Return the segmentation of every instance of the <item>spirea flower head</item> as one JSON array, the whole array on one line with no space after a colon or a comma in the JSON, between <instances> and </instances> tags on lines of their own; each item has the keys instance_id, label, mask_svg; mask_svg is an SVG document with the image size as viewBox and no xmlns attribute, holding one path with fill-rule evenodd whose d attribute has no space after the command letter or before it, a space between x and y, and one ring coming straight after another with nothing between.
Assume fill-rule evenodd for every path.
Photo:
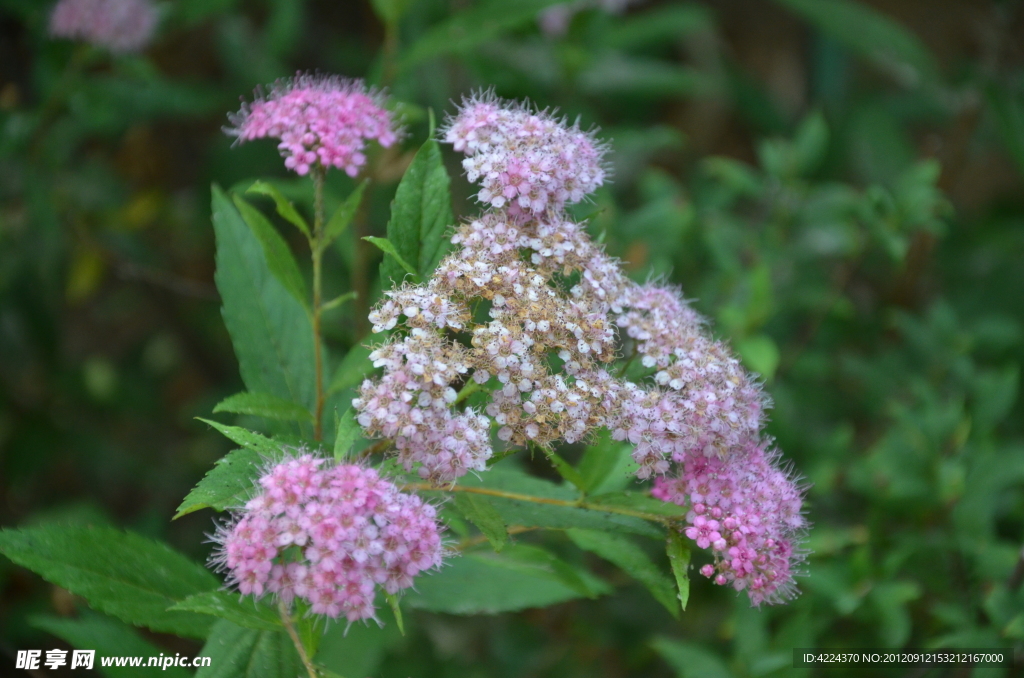
<instances>
[{"instance_id":1,"label":"spirea flower head","mask_svg":"<svg viewBox=\"0 0 1024 678\"><path fill-rule=\"evenodd\" d=\"M488 91L465 99L456 115L448 119L443 131L443 140L467 156L462 164L470 181L481 185L477 200L497 208L507 208L511 214L524 213L540 214L547 210L560 210L567 204L579 202L604 182L606 174L602 159L606 149L593 135L545 111L538 111L529 106L501 100Z\"/></svg>"},{"instance_id":2,"label":"spirea flower head","mask_svg":"<svg viewBox=\"0 0 1024 678\"><path fill-rule=\"evenodd\" d=\"M351 176L355 176L366 161L365 148L368 141L374 140L387 148L398 139L399 131L391 115L383 106L383 96L378 92L368 89L362 81L345 79L335 76L299 74L295 78L279 81L272 86L269 94L264 95L258 91L254 103L244 103L240 111L228 116L233 126L224 130L242 142L267 137L279 139L278 148L288 168L303 176L315 165L342 169Z\"/></svg>"},{"instance_id":3,"label":"spirea flower head","mask_svg":"<svg viewBox=\"0 0 1024 678\"><path fill-rule=\"evenodd\" d=\"M798 547L807 526L801 511L802 489L778 462L779 453L766 442L748 444L746 448L727 458L688 456L672 477L658 477L653 493L658 498L690 508L684 533L702 549L712 549L715 562L702 568L700 572L720 585L730 585L737 590L746 589L753 604L782 602L795 596L794 576L796 565L805 557Z\"/></svg>"},{"instance_id":4,"label":"spirea flower head","mask_svg":"<svg viewBox=\"0 0 1024 678\"><path fill-rule=\"evenodd\" d=\"M384 375L364 381L353 404L366 435L393 439L400 463L437 484L446 484L471 471L484 471L492 454L491 428L502 445L549 446L586 440L602 428L633 445L639 479L656 478L656 496L691 507L687 534L701 546L716 549L715 581L747 589L754 604L784 600L791 595L803 524L800 508L802 494L761 439L770 400L724 342L716 341L677 289L652 283L638 284L560 208L601 182L600 149L589 136L532 109L484 95L467 100L445 130L445 139L466 153L469 179L484 179L480 198L491 208L455 229L453 249L426 283L390 289L369 316L375 332L391 331L390 339L370 355ZM486 396L476 396L478 410L461 404L460 391L482 386ZM625 357L627 365L611 365Z\"/></svg>"},{"instance_id":5,"label":"spirea flower head","mask_svg":"<svg viewBox=\"0 0 1024 678\"><path fill-rule=\"evenodd\" d=\"M81 40L106 48L114 52L133 52L144 48L151 40L159 19L158 9L148 0L59 0L50 16L49 31L52 36Z\"/></svg>"},{"instance_id":6,"label":"spirea flower head","mask_svg":"<svg viewBox=\"0 0 1024 678\"><path fill-rule=\"evenodd\" d=\"M417 496L403 492L371 468L350 464L335 464L301 452L269 467L259 480L259 490L214 537L220 546L210 561L228 573L227 582L243 594L258 597L271 594L289 606L297 599L307 602L310 613L353 621L375 617L374 598L377 585L391 595L411 586L416 574L440 566L442 557L441 532L434 507Z\"/></svg>"}]
</instances>

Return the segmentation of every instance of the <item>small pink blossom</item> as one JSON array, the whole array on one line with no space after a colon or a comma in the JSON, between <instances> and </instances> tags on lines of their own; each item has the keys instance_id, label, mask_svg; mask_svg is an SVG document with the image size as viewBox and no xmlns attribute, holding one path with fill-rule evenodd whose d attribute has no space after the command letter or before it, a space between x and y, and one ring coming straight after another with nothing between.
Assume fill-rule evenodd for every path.
<instances>
[{"instance_id":1,"label":"small pink blossom","mask_svg":"<svg viewBox=\"0 0 1024 678\"><path fill-rule=\"evenodd\" d=\"M590 132L585 132L576 125L570 126L547 111L537 111L526 105L503 101L487 91L465 99L457 115L449 119L443 131L443 140L467 156L462 164L470 181L482 184L477 199L498 209L507 208L510 214L528 213L538 214L548 210L561 210L564 205L578 202L602 184L607 176L603 162L605 147Z\"/></svg>"},{"instance_id":2,"label":"small pink blossom","mask_svg":"<svg viewBox=\"0 0 1024 678\"><path fill-rule=\"evenodd\" d=\"M386 148L396 142L400 134L390 114L383 106L383 95L367 88L362 81L345 79L335 76L300 74L293 78L275 83L267 95L258 92L254 103L244 103L240 111L228 116L233 126L224 130L242 142L266 137L279 138L278 150L285 159L285 166L300 175L306 175L315 166L339 168L354 177L366 161L365 149L368 141L375 140Z\"/></svg>"},{"instance_id":3,"label":"small pink blossom","mask_svg":"<svg viewBox=\"0 0 1024 678\"><path fill-rule=\"evenodd\" d=\"M228 572L227 581L243 594L261 597L269 592L289 606L297 597L309 603L313 613L335 618L343 615L350 621L374 617L375 584L380 584L389 595L409 587L417 573L440 566L443 552L436 510L417 496L401 492L394 484L380 477L375 469L354 465L334 465L308 454L286 458L268 469L258 481L262 491L242 509L236 510L234 520L220 528L214 538L220 545L210 561Z\"/></svg>"},{"instance_id":4,"label":"small pink blossom","mask_svg":"<svg viewBox=\"0 0 1024 678\"><path fill-rule=\"evenodd\" d=\"M50 16L49 29L51 36L81 40L106 48L113 52L133 52L141 50L150 42L159 21L159 11L150 0L60 0L53 9Z\"/></svg>"}]
</instances>

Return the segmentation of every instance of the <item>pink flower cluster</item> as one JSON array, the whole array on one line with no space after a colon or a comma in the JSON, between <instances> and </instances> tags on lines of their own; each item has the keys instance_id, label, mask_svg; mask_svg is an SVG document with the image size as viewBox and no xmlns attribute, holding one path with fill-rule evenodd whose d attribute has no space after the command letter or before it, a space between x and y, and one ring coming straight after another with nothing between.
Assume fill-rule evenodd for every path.
<instances>
[{"instance_id":1,"label":"pink flower cluster","mask_svg":"<svg viewBox=\"0 0 1024 678\"><path fill-rule=\"evenodd\" d=\"M367 435L392 438L407 470L420 463L419 474L439 484L449 483L470 470L483 471L492 452L489 428L506 444L548 446L558 442L581 442L601 428L632 444L640 478L656 477L657 496L692 507L687 535L716 552L715 581L747 589L754 603L778 601L792 594L794 565L800 557L796 544L804 523L800 514L801 490L779 466L777 453L767 451L761 432L770 401L725 345L708 335L704 321L673 288L626 279L617 262L590 240L582 226L557 209L569 198L548 188L537 210L531 199L491 200L491 209L458 228L451 242L456 246L425 284L392 289L370 315L375 331L396 330L373 355L384 376L364 381L353 403ZM508 106L488 95L471 98L447 129L446 136L473 158L490 157L492 181L507 182L504 168L532 159L579 131L542 119L558 128L528 144L520 144L517 129L531 113L525 106ZM461 406L458 392L474 383L489 392L482 412ZM624 354L631 363L633 380L624 379L625 367L611 367ZM486 317L469 312L471 308L486 308Z\"/></svg>"},{"instance_id":2,"label":"pink flower cluster","mask_svg":"<svg viewBox=\"0 0 1024 678\"><path fill-rule=\"evenodd\" d=\"M805 555L797 547L807 527L801 511L802 491L778 462L779 453L763 442L757 444L751 443L724 459L716 457L688 456L674 476L656 478L653 495L663 500L690 507L687 519L690 525L684 533L701 548L714 550L715 563L703 566L700 572L720 585L730 584L737 590L746 589L753 604L781 602L794 596L793 574L796 565Z\"/></svg>"},{"instance_id":3,"label":"pink flower cluster","mask_svg":"<svg viewBox=\"0 0 1024 678\"><path fill-rule=\"evenodd\" d=\"M311 613L336 618L343 615L350 621L373 618L375 589L378 585L391 595L412 585L414 575L442 564L442 544L434 507L412 494L402 493L394 484L380 477L376 470L355 465L332 465L307 453L285 459L267 470L258 482L262 490L237 511L235 520L220 528L214 539L221 545L211 561L228 571L228 583L237 586L241 593L258 597L271 593L289 607L296 598L308 602Z\"/></svg>"},{"instance_id":4,"label":"pink flower cluster","mask_svg":"<svg viewBox=\"0 0 1024 678\"><path fill-rule=\"evenodd\" d=\"M366 162L365 149L368 140L375 140L385 148L396 142L399 133L389 112L383 108L382 95L366 88L362 81L348 80L335 76L300 74L294 78L275 83L267 96L259 94L253 103L244 103L240 111L228 117L234 126L225 130L242 142L265 137L279 138L278 148L287 168L303 176L317 165L342 169L354 177Z\"/></svg>"},{"instance_id":5,"label":"pink flower cluster","mask_svg":"<svg viewBox=\"0 0 1024 678\"><path fill-rule=\"evenodd\" d=\"M434 332L414 327L407 337L376 349L370 356L376 367L385 367L384 377L379 382L365 381L353 405L360 412L356 420L370 436L394 439L400 461L408 471L418 462L420 475L439 484L447 483L471 470L485 471L487 460L492 454L489 438L489 421L471 409L456 413L451 407L458 395L450 385L468 371L469 357L462 346L445 340ZM404 311L415 316L429 314L428 310L406 305Z\"/></svg>"},{"instance_id":6,"label":"pink flower cluster","mask_svg":"<svg viewBox=\"0 0 1024 678\"><path fill-rule=\"evenodd\" d=\"M579 202L604 182L606 172L601 161L605 150L592 133L580 130L578 126L569 127L546 111L536 111L528 106L505 102L487 92L465 100L457 116L448 121L444 130L444 140L466 154L463 166L470 181L482 183L477 199L499 209L506 208L510 214L528 213L539 214L549 209L559 211L565 204Z\"/></svg>"},{"instance_id":7,"label":"pink flower cluster","mask_svg":"<svg viewBox=\"0 0 1024 678\"><path fill-rule=\"evenodd\" d=\"M113 52L131 52L141 50L150 42L159 20L159 11L149 0L59 0L50 16L49 31L52 36L82 40L108 49Z\"/></svg>"}]
</instances>

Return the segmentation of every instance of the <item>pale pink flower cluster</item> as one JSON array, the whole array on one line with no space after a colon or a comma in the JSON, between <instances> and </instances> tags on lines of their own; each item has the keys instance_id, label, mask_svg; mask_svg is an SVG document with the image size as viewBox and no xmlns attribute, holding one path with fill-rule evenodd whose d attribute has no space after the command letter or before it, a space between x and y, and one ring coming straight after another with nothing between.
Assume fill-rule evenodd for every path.
<instances>
[{"instance_id":1,"label":"pale pink flower cluster","mask_svg":"<svg viewBox=\"0 0 1024 678\"><path fill-rule=\"evenodd\" d=\"M49 31L52 36L86 41L94 45L106 48L113 52L131 52L141 50L150 42L159 21L159 13L155 5L148 0L59 0L50 16Z\"/></svg>"},{"instance_id":2,"label":"pale pink flower cluster","mask_svg":"<svg viewBox=\"0 0 1024 678\"><path fill-rule=\"evenodd\" d=\"M463 166L470 181L482 183L476 199L514 215L521 213L540 214L547 210L561 210L565 204L578 202L604 182L605 170L602 164L604 149L592 133L583 131L576 125L570 127L547 111L538 111L529 106L502 101L488 92L464 100L458 115L448 121L443 131L444 140L466 155Z\"/></svg>"},{"instance_id":3,"label":"pale pink flower cluster","mask_svg":"<svg viewBox=\"0 0 1024 678\"><path fill-rule=\"evenodd\" d=\"M776 452L767 452L761 433L769 400L725 345L708 335L704 321L673 288L630 281L612 258L548 198L544 209L530 212L522 202L505 201L459 227L451 241L457 248L443 260L428 283L391 289L370 316L375 331L397 330L373 355L384 376L364 381L354 405L367 435L392 438L407 469L420 462L420 475L447 484L470 470L483 471L492 453L489 428L506 444L547 447L557 442L581 442L601 428L632 444L640 478L656 477L658 497L691 506L689 535L703 547L716 548L715 582L748 589L753 603L780 601L792 593L796 545L802 526L800 489L779 467ZM530 110L521 106L508 106L488 95L469 99L446 133L463 151L482 143L475 120L503 120ZM474 382L489 392L483 412L460 408L458 392ZM632 366L633 381L624 378L626 367L611 365L624 354ZM511 144L509 163L531 150ZM563 127L552 138L577 132Z\"/></svg>"},{"instance_id":4,"label":"pale pink flower cluster","mask_svg":"<svg viewBox=\"0 0 1024 678\"><path fill-rule=\"evenodd\" d=\"M236 512L234 521L220 528L214 539L221 545L211 561L228 572L228 582L243 594L261 597L271 593L289 607L296 598L309 603L311 613L353 621L375 617L374 598L377 585L391 595L411 586L417 573L440 566L443 552L435 508L415 495L401 492L394 484L380 477L375 469L349 464L334 465L307 453L285 459L268 469L259 480L261 491Z\"/></svg>"},{"instance_id":5,"label":"pale pink flower cluster","mask_svg":"<svg viewBox=\"0 0 1024 678\"><path fill-rule=\"evenodd\" d=\"M317 165L342 169L351 176L355 176L366 161L365 149L368 141L375 140L382 146L388 147L398 139L399 132L379 93L367 89L362 81L345 79L335 76L300 74L294 78L274 83L268 96L258 93L254 103L244 103L240 111L228 116L233 126L224 130L241 142L267 137L280 139L278 147L287 168L303 176Z\"/></svg>"},{"instance_id":6,"label":"pale pink flower cluster","mask_svg":"<svg viewBox=\"0 0 1024 678\"><path fill-rule=\"evenodd\" d=\"M673 476L656 478L653 495L663 500L690 507L687 519L690 525L684 533L701 548L712 548L716 563L703 566L700 572L720 585L730 584L737 590L746 589L753 604L780 602L795 596L794 567L805 557L798 547L807 526L801 510L802 491L779 463L779 453L765 442L749 444L725 458L698 456L688 456Z\"/></svg>"},{"instance_id":7,"label":"pale pink flower cluster","mask_svg":"<svg viewBox=\"0 0 1024 678\"><path fill-rule=\"evenodd\" d=\"M371 353L374 366L385 368L384 376L377 382L365 381L353 405L359 412L357 420L369 436L390 438L395 442L399 460L408 471L419 462L418 474L437 483L449 482L471 470L483 471L492 452L489 437L489 421L471 409L458 413L451 408L458 395L450 385L468 372L470 357L462 346L444 339L435 332L414 327L408 336L380 347ZM409 305L415 301L406 299L403 312L426 316L428 311Z\"/></svg>"}]
</instances>

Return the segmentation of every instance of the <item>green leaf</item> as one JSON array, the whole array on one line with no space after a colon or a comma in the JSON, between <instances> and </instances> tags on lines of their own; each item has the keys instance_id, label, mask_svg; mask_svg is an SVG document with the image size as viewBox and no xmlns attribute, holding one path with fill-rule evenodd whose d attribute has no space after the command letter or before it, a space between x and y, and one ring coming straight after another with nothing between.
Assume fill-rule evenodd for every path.
<instances>
[{"instance_id":1,"label":"green leaf","mask_svg":"<svg viewBox=\"0 0 1024 678\"><path fill-rule=\"evenodd\" d=\"M491 544L494 550L499 552L503 549L508 538L507 528L500 514L495 510L486 497L467 493L457 493L455 497L455 506L469 521L476 525Z\"/></svg>"},{"instance_id":2,"label":"green leaf","mask_svg":"<svg viewBox=\"0 0 1024 678\"><path fill-rule=\"evenodd\" d=\"M611 440L610 436L605 431L596 442L587 447L578 465L578 470L584 484L584 490L588 493L600 492L606 488L619 489L631 480L624 471L631 460L630 454L631 446L623 443Z\"/></svg>"},{"instance_id":3,"label":"green leaf","mask_svg":"<svg viewBox=\"0 0 1024 678\"><path fill-rule=\"evenodd\" d=\"M565 581L564 572L559 573L551 563L556 560L550 555L538 557L537 548L520 545L508 545L502 553L468 553L453 559L439 571L417 579L416 590L405 597L407 604L414 608L457 614L489 614L546 606L584 596L581 592ZM610 590L608 586L585 571L573 571L591 595L605 593Z\"/></svg>"},{"instance_id":4,"label":"green leaf","mask_svg":"<svg viewBox=\"0 0 1024 678\"><path fill-rule=\"evenodd\" d=\"M243 505L249 497L266 457L250 449L242 449L233 451L216 462L214 466L185 498L177 510L174 519L204 508L212 508L219 511Z\"/></svg>"},{"instance_id":5,"label":"green leaf","mask_svg":"<svg viewBox=\"0 0 1024 678\"><path fill-rule=\"evenodd\" d=\"M742 358L747 367L761 375L767 381L771 381L778 366L780 357L778 348L773 339L766 334L759 334L736 341L736 349Z\"/></svg>"},{"instance_id":6,"label":"green leaf","mask_svg":"<svg viewBox=\"0 0 1024 678\"><path fill-rule=\"evenodd\" d=\"M578 501L577 493L570 487L533 477L513 469L497 467L491 469L480 478L469 476L463 478L460 485L523 495L523 499L500 496L488 496L489 501L507 525L559 529L578 528L639 534L660 539L664 535L660 527L641 518L615 513L587 509L580 506L543 503L543 499L554 499L571 503ZM541 499L539 503L531 499Z\"/></svg>"},{"instance_id":7,"label":"green leaf","mask_svg":"<svg viewBox=\"0 0 1024 678\"><path fill-rule=\"evenodd\" d=\"M328 392L332 394L357 385L375 369L369 359L372 349L359 343L353 346L345 356L336 371L330 385Z\"/></svg>"},{"instance_id":8,"label":"green leaf","mask_svg":"<svg viewBox=\"0 0 1024 678\"><path fill-rule=\"evenodd\" d=\"M195 678L293 678L304 672L304 667L287 633L243 628L225 619L216 623L200 654L211 658L210 666L202 668L195 674Z\"/></svg>"},{"instance_id":9,"label":"green leaf","mask_svg":"<svg viewBox=\"0 0 1024 678\"><path fill-rule=\"evenodd\" d=\"M29 618L29 625L60 638L76 648L96 651L93 668L101 674L113 678L139 675L139 669L134 667L103 667L99 657L135 657L156 658L165 651L140 637L135 629L116 620L96 614L87 612L76 618L61 618L49 616L35 616ZM160 675L172 678L188 678L192 674L179 666L161 667ZM70 654L67 661L70 667Z\"/></svg>"},{"instance_id":10,"label":"green leaf","mask_svg":"<svg viewBox=\"0 0 1024 678\"><path fill-rule=\"evenodd\" d=\"M362 434L362 429L356 421L354 408L350 407L341 417L338 424L336 437L334 445L334 457L339 462L344 460L352 445Z\"/></svg>"},{"instance_id":11,"label":"green leaf","mask_svg":"<svg viewBox=\"0 0 1024 678\"><path fill-rule=\"evenodd\" d=\"M222 313L238 359L242 378L249 391L267 393L312 409L315 399L314 347L312 328L306 309L290 295L268 268L261 245L235 208L220 189L213 186L213 220L217 242L217 259L216 282L223 301Z\"/></svg>"},{"instance_id":12,"label":"green leaf","mask_svg":"<svg viewBox=\"0 0 1024 678\"><path fill-rule=\"evenodd\" d=\"M266 418L287 421L302 421L313 422L313 415L302 406L278 397L264 393L243 392L228 397L216 405L213 410L214 413L225 412L258 416Z\"/></svg>"},{"instance_id":13,"label":"green leaf","mask_svg":"<svg viewBox=\"0 0 1024 678\"><path fill-rule=\"evenodd\" d=\"M715 26L714 19L709 9L695 3L665 5L640 13L617 19L602 38L602 46L621 49L648 48L659 42L677 42L683 37L694 33L713 30Z\"/></svg>"},{"instance_id":14,"label":"green leaf","mask_svg":"<svg viewBox=\"0 0 1024 678\"><path fill-rule=\"evenodd\" d=\"M649 514L675 518L683 518L689 510L678 505L655 498L644 492L636 491L622 491L590 496L587 500L588 504L596 506L605 506L637 511Z\"/></svg>"},{"instance_id":15,"label":"green leaf","mask_svg":"<svg viewBox=\"0 0 1024 678\"><path fill-rule=\"evenodd\" d=\"M273 185L258 179L251 187L247 189L246 193L255 193L265 195L272 198L275 203L276 209L279 215L297 227L308 239L312 236L308 225L304 218L300 215L292 203Z\"/></svg>"},{"instance_id":16,"label":"green leaf","mask_svg":"<svg viewBox=\"0 0 1024 678\"><path fill-rule=\"evenodd\" d=\"M411 4L412 0L372 0L372 6L379 19L386 24L395 26L408 9Z\"/></svg>"},{"instance_id":17,"label":"green leaf","mask_svg":"<svg viewBox=\"0 0 1024 678\"><path fill-rule=\"evenodd\" d=\"M651 645L676 672L679 678L732 678L732 674L724 663L715 655L699 645L673 640L663 637L652 640Z\"/></svg>"},{"instance_id":18,"label":"green leaf","mask_svg":"<svg viewBox=\"0 0 1024 678\"><path fill-rule=\"evenodd\" d=\"M586 491L587 484L579 472L552 449L545 447L540 447L541 451L552 464L561 477L575 486L582 492Z\"/></svg>"},{"instance_id":19,"label":"green leaf","mask_svg":"<svg viewBox=\"0 0 1024 678\"><path fill-rule=\"evenodd\" d=\"M680 608L676 598L676 588L672 580L658 568L654 562L628 538L618 535L588 530L570 529L566 534L580 548L594 553L619 567L645 586L656 600L664 606L674 617L679 618Z\"/></svg>"},{"instance_id":20,"label":"green leaf","mask_svg":"<svg viewBox=\"0 0 1024 678\"><path fill-rule=\"evenodd\" d=\"M387 239L371 236L365 236L363 240L369 241L386 254L391 256L396 263L403 269L412 275L414 280L418 279L417 272L397 251L393 243ZM395 281L400 280L403 276L394 278ZM382 267L386 267L386 263L382 263ZM390 261L385 257L384 262Z\"/></svg>"},{"instance_id":21,"label":"green leaf","mask_svg":"<svg viewBox=\"0 0 1024 678\"><path fill-rule=\"evenodd\" d=\"M363 180L336 210L324 228L323 241L322 247L325 248L342 234L348 227L355 216L361 202L365 188L368 182Z\"/></svg>"},{"instance_id":22,"label":"green leaf","mask_svg":"<svg viewBox=\"0 0 1024 678\"><path fill-rule=\"evenodd\" d=\"M427 59L446 54L464 52L486 43L500 35L520 25L535 22L537 14L542 10L564 0L517 0L514 4L500 0L492 0L459 13L434 25L409 48L400 63L400 69L405 69Z\"/></svg>"},{"instance_id":23,"label":"green leaf","mask_svg":"<svg viewBox=\"0 0 1024 678\"><path fill-rule=\"evenodd\" d=\"M401 642L402 638L394 624L387 624L382 628L378 628L376 624L351 624L337 623L329 625L314 659L317 665L347 677L358 678L367 676L380 675L378 669L388 648Z\"/></svg>"},{"instance_id":24,"label":"green leaf","mask_svg":"<svg viewBox=\"0 0 1024 678\"><path fill-rule=\"evenodd\" d=\"M267 266L270 271L297 302L308 308L309 300L305 282L290 248L274 227L261 212L236 194L233 201L244 221L260 243L265 257Z\"/></svg>"},{"instance_id":25,"label":"green leaf","mask_svg":"<svg viewBox=\"0 0 1024 678\"><path fill-rule=\"evenodd\" d=\"M0 551L12 561L37 573L48 581L86 599L91 607L129 623L159 631L190 637L204 637L210 626L210 617L189 612L167 611L169 607L191 595L216 588L220 583L208 570L162 544L136 534L109 527L90 527L49 524L33 527L0 531Z\"/></svg>"},{"instance_id":26,"label":"green leaf","mask_svg":"<svg viewBox=\"0 0 1024 678\"><path fill-rule=\"evenodd\" d=\"M194 612L226 619L242 627L258 630L275 631L283 630L283 625L278 613L275 609L249 597L242 598L239 593L214 590L191 596L173 606L169 609Z\"/></svg>"},{"instance_id":27,"label":"green leaf","mask_svg":"<svg viewBox=\"0 0 1024 678\"><path fill-rule=\"evenodd\" d=\"M903 84L914 86L937 77L938 70L933 56L917 36L894 20L863 3L850 0L776 0L813 25L824 34L836 40L855 52L867 57L888 70Z\"/></svg>"},{"instance_id":28,"label":"green leaf","mask_svg":"<svg viewBox=\"0 0 1024 678\"><path fill-rule=\"evenodd\" d=\"M994 85L990 85L985 91L989 108L994 115L996 127L1003 141L1004 149L1016 164L1019 172L1024 174L1024 104L1010 89Z\"/></svg>"},{"instance_id":29,"label":"green leaf","mask_svg":"<svg viewBox=\"0 0 1024 678\"><path fill-rule=\"evenodd\" d=\"M405 261L413 268L412 272L425 280L431 276L450 245L444 231L454 223L451 205L450 179L444 166L439 144L430 138L419 150L398 186L392 206L391 217L387 227L387 237L396 250L396 259ZM381 266L382 288L387 289L400 282L403 276L397 265L386 258ZM402 265L408 272L410 266Z\"/></svg>"},{"instance_id":30,"label":"green leaf","mask_svg":"<svg viewBox=\"0 0 1024 678\"><path fill-rule=\"evenodd\" d=\"M678 592L678 598L684 612L688 603L690 587L688 571L691 557L691 553L681 534L673 530L668 535L666 550L675 579Z\"/></svg>"},{"instance_id":31,"label":"green leaf","mask_svg":"<svg viewBox=\"0 0 1024 678\"><path fill-rule=\"evenodd\" d=\"M595 60L579 77L580 88L588 94L610 96L626 96L660 98L674 98L682 96L707 95L721 88L719 82L712 76L694 68L678 65L658 59L628 56L619 52L611 52Z\"/></svg>"},{"instance_id":32,"label":"green leaf","mask_svg":"<svg viewBox=\"0 0 1024 678\"><path fill-rule=\"evenodd\" d=\"M214 427L226 437L247 449L269 458L278 458L281 454L281 448L278 443L258 433L253 432L241 427L225 425L218 422L197 417L196 419Z\"/></svg>"},{"instance_id":33,"label":"green leaf","mask_svg":"<svg viewBox=\"0 0 1024 678\"><path fill-rule=\"evenodd\" d=\"M827 149L829 137L829 131L823 115L820 111L815 111L804 118L796 132L793 141L793 150L798 171L801 176L805 176L818 168L824 159Z\"/></svg>"},{"instance_id":34,"label":"green leaf","mask_svg":"<svg viewBox=\"0 0 1024 678\"><path fill-rule=\"evenodd\" d=\"M385 598L391 608L401 635L405 635L403 616L400 606L400 601L397 594L385 594Z\"/></svg>"}]
</instances>

